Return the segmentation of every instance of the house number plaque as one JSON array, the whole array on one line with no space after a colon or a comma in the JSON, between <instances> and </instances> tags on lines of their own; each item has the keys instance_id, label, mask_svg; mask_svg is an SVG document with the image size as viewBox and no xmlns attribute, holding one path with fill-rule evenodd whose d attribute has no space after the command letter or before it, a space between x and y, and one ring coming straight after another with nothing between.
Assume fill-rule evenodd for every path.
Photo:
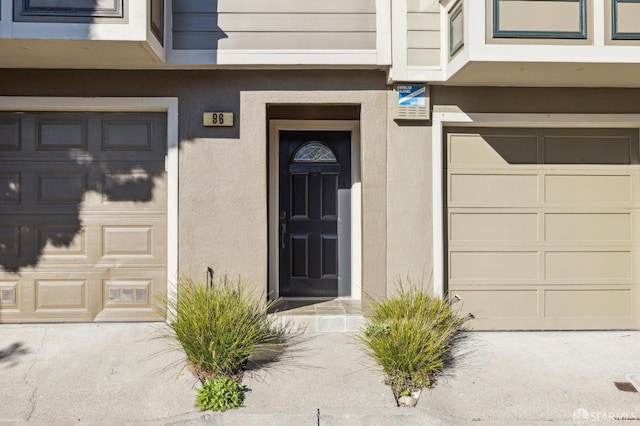
<instances>
[{"instance_id":1,"label":"house number plaque","mask_svg":"<svg viewBox=\"0 0 640 426\"><path fill-rule=\"evenodd\" d=\"M208 127L234 127L234 114L231 112L203 112L203 126Z\"/></svg>"}]
</instances>

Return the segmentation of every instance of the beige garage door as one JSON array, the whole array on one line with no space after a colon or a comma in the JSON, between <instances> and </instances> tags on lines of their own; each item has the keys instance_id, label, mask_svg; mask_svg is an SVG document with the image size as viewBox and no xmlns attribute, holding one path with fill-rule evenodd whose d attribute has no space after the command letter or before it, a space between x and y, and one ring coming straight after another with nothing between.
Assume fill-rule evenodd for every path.
<instances>
[{"instance_id":1,"label":"beige garage door","mask_svg":"<svg viewBox=\"0 0 640 426\"><path fill-rule=\"evenodd\" d=\"M448 248L447 265L449 294L461 296L463 309L474 316L473 326L478 329L600 329L640 327L639 271L640 267L640 172L637 129L449 129L447 136L447 194Z\"/></svg>"},{"instance_id":2,"label":"beige garage door","mask_svg":"<svg viewBox=\"0 0 640 426\"><path fill-rule=\"evenodd\" d=\"M166 181L164 160L166 149L166 118L162 113L1 113L0 118L0 322L110 321L159 319L152 308L155 294L166 290Z\"/></svg>"}]
</instances>

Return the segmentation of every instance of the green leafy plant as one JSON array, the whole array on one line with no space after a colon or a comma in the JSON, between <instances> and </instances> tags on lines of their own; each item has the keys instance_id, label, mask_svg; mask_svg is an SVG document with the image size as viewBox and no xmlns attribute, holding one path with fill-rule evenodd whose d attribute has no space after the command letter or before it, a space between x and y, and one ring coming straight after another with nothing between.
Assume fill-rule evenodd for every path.
<instances>
[{"instance_id":1,"label":"green leafy plant","mask_svg":"<svg viewBox=\"0 0 640 426\"><path fill-rule=\"evenodd\" d=\"M217 411L224 411L242 406L244 395L242 388L235 380L225 376L219 376L212 379L207 379L199 389L196 398L196 405L202 411L208 410Z\"/></svg>"},{"instance_id":2,"label":"green leafy plant","mask_svg":"<svg viewBox=\"0 0 640 426\"><path fill-rule=\"evenodd\" d=\"M375 338L387 335L391 332L391 324L388 322L383 322L381 323L372 323L368 324L364 331L365 335L369 338Z\"/></svg>"},{"instance_id":3,"label":"green leafy plant","mask_svg":"<svg viewBox=\"0 0 640 426\"><path fill-rule=\"evenodd\" d=\"M186 354L190 366L203 384L210 377L227 376L241 381L243 371L249 358L258 354L266 358L271 353L273 359L277 359L287 344L289 328L288 324L279 324L266 315L271 305L255 297L240 280L234 282L225 276L213 278L211 285L185 276L178 279L178 300L168 300L165 296L161 301L168 311L169 317L174 320L169 324L173 332L170 336L180 344Z\"/></svg>"},{"instance_id":4,"label":"green leafy plant","mask_svg":"<svg viewBox=\"0 0 640 426\"><path fill-rule=\"evenodd\" d=\"M405 283L401 279L397 279L397 291L395 296L384 300L373 301L367 324L359 336L359 341L363 344L368 355L372 357L382 369L396 397L433 385L437 376L441 374L447 360L451 359L454 346L460 337L468 318L462 316L452 308L448 300L430 295L423 287L422 282L413 282L409 277Z\"/></svg>"}]
</instances>

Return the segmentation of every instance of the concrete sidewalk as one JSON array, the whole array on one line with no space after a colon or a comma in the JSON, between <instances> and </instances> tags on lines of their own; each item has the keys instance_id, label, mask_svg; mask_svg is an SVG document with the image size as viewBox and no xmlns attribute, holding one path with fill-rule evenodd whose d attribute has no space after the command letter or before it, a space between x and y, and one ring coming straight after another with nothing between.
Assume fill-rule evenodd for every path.
<instances>
[{"instance_id":1,"label":"concrete sidewalk","mask_svg":"<svg viewBox=\"0 0 640 426\"><path fill-rule=\"evenodd\" d=\"M199 413L194 405L197 382L185 368L183 354L171 350L170 341L156 338L166 327L161 324L111 324L0 325L0 423L73 423L178 425L183 424L256 425L395 425L548 423L577 424L620 417L640 417L640 394L618 390L613 382L624 382L626 373L640 373L640 332L472 333L461 351L466 354L435 388L425 391L415 409L397 408L382 376L356 345L353 334L331 333L305 335L290 357L259 370L246 372L244 383L247 388L245 407L223 413ZM628 419L624 424L636 423Z\"/></svg>"},{"instance_id":2,"label":"concrete sidewalk","mask_svg":"<svg viewBox=\"0 0 640 426\"><path fill-rule=\"evenodd\" d=\"M624 425L640 424L640 393L620 391L613 382L626 382L625 376L630 373L640 375L640 332L635 331L577 332L487 332L469 333L470 337L461 351L466 353L452 371L421 397L419 408L437 416L446 416L452 421L468 421L502 425L516 423L531 424L552 422L562 424L586 424L598 421L605 422L625 418Z\"/></svg>"}]
</instances>

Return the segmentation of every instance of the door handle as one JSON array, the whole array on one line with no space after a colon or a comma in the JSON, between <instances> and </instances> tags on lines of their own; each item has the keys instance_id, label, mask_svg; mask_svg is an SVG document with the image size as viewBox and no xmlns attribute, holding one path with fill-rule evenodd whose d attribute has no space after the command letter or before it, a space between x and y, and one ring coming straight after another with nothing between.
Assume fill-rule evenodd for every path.
<instances>
[{"instance_id":1,"label":"door handle","mask_svg":"<svg viewBox=\"0 0 640 426\"><path fill-rule=\"evenodd\" d=\"M284 249L285 247L286 228L286 223L281 223L280 226L281 245L281 248Z\"/></svg>"}]
</instances>

